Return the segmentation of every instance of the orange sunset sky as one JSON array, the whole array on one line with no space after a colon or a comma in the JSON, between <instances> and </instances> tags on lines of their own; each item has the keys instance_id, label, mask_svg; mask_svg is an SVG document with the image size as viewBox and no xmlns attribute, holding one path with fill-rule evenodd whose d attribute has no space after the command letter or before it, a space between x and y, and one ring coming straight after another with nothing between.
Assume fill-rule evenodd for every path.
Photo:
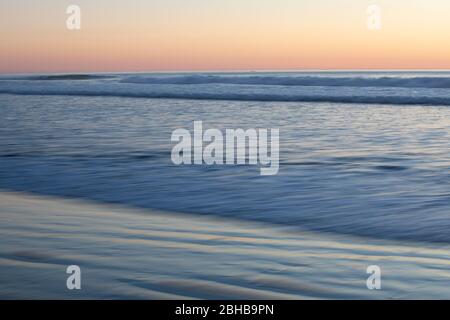
<instances>
[{"instance_id":1,"label":"orange sunset sky","mask_svg":"<svg viewBox=\"0 0 450 320\"><path fill-rule=\"evenodd\" d=\"M176 71L252 70L349 69L450 69L450 1L445 0L174 0L2 0L0 4L0 73L67 72ZM81 8L81 30L68 30L66 8L73 3ZM367 7L374 4L381 8L381 30L370 30L367 26Z\"/></svg>"}]
</instances>

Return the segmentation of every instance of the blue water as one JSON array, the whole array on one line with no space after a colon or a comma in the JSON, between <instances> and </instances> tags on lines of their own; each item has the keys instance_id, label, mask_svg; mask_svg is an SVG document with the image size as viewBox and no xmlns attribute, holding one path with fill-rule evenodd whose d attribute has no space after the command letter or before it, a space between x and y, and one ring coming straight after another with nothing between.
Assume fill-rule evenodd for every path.
<instances>
[{"instance_id":1,"label":"blue water","mask_svg":"<svg viewBox=\"0 0 450 320\"><path fill-rule=\"evenodd\" d=\"M376 238L450 242L450 73L380 73L346 73L155 74L118 74L46 76L0 76L0 189L82 198L173 211L225 216L284 224L314 230L366 236ZM276 176L260 176L259 168L254 166L174 166L169 155L174 144L170 140L171 132L179 127L193 130L193 121L202 120L204 128L280 128L280 171Z\"/></svg>"}]
</instances>

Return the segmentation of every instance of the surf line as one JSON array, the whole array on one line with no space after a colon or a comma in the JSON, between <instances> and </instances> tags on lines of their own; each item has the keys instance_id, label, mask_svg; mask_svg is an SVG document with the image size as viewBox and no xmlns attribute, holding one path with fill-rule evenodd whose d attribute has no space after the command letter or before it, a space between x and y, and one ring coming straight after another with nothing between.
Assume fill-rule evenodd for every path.
<instances>
[{"instance_id":1,"label":"surf line","mask_svg":"<svg viewBox=\"0 0 450 320\"><path fill-rule=\"evenodd\" d=\"M260 175L276 175L279 170L279 129L272 129L262 128L256 129L252 128L245 130L240 128L236 129L226 129L224 134L220 129L212 128L203 131L203 121L194 121L194 130L192 136L189 130L181 128L174 130L171 136L171 142L179 142L172 148L171 158L173 163L177 165L187 164L204 165L260 165Z\"/></svg>"}]
</instances>

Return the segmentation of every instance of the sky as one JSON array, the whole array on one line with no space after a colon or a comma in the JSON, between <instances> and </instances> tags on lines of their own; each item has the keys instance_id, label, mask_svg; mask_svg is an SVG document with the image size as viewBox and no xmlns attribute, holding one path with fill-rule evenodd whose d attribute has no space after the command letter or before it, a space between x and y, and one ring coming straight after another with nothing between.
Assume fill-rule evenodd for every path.
<instances>
[{"instance_id":1,"label":"sky","mask_svg":"<svg viewBox=\"0 0 450 320\"><path fill-rule=\"evenodd\" d=\"M0 73L106 72L271 70L390 69L450 69L450 1L446 0L125 0L0 0ZM78 5L81 10L81 30L70 30L65 26L69 15L65 12L69 5ZM377 5L381 10L379 29L368 28L368 19L374 17L366 11L370 5Z\"/></svg>"}]
</instances>

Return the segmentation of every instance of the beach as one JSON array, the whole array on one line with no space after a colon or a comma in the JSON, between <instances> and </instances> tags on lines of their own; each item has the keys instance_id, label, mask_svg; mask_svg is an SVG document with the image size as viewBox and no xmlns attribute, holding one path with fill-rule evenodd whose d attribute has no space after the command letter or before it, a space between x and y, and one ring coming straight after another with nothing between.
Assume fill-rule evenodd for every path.
<instances>
[{"instance_id":1,"label":"beach","mask_svg":"<svg viewBox=\"0 0 450 320\"><path fill-rule=\"evenodd\" d=\"M118 205L108 205L85 201L12 192L1 192L0 257L0 298L6 299L245 299L393 299L450 298L450 251L448 246L414 243L390 242L294 230L284 227L263 223L247 222L226 218L215 218L132 208ZM379 265L382 271L382 290L369 290L366 286L366 268L370 265ZM77 264L81 270L81 290L67 290L66 285L66 267Z\"/></svg>"},{"instance_id":2,"label":"beach","mask_svg":"<svg viewBox=\"0 0 450 320\"><path fill-rule=\"evenodd\" d=\"M450 153L448 147L450 135L450 113L449 72L297 72L245 73L166 73L90 74L0 76L0 83L0 230L0 298L170 299L175 298L204 299L377 299L448 298L450 237ZM211 129L222 134L229 130L265 130L279 133L279 155L273 175L261 175L261 165L247 164L173 163L172 153L177 143L170 138L178 128L192 133L200 120L205 133ZM82 273L82 290L66 290L66 267L78 265ZM367 268L373 265L381 268L381 290L369 290Z\"/></svg>"}]
</instances>

